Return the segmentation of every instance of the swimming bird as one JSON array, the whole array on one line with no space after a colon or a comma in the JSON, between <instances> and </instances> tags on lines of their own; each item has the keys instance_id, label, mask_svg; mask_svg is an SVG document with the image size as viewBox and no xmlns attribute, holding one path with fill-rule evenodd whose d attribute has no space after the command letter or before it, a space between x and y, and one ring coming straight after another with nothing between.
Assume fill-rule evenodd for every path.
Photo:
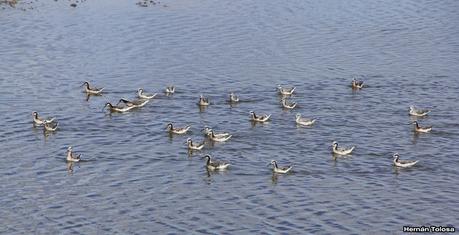
<instances>
[{"instance_id":1,"label":"swimming bird","mask_svg":"<svg viewBox=\"0 0 459 235\"><path fill-rule=\"evenodd\" d=\"M85 81L87 82L84 82L82 86L85 86L85 92L88 94L97 95L101 94L104 89L105 88L102 88L90 87L89 82Z\"/></svg>"},{"instance_id":2,"label":"swimming bird","mask_svg":"<svg viewBox=\"0 0 459 235\"><path fill-rule=\"evenodd\" d=\"M166 129L169 132L175 134L183 134L188 133L186 132L190 129L191 125L190 127L189 125L183 128L174 128L172 123L168 123Z\"/></svg>"},{"instance_id":3,"label":"swimming bird","mask_svg":"<svg viewBox=\"0 0 459 235\"><path fill-rule=\"evenodd\" d=\"M51 132L56 131L58 127L58 123L56 122L50 122L46 120L44 120L44 130L47 131Z\"/></svg>"},{"instance_id":4,"label":"swimming bird","mask_svg":"<svg viewBox=\"0 0 459 235\"><path fill-rule=\"evenodd\" d=\"M175 92L175 86L170 86L166 87L165 93L166 92L168 94L174 94Z\"/></svg>"},{"instance_id":5,"label":"swimming bird","mask_svg":"<svg viewBox=\"0 0 459 235\"><path fill-rule=\"evenodd\" d=\"M204 155L206 156L202 157L207 159L206 164L207 169L212 170L223 170L227 169L230 164L226 162L220 161L212 161L210 155Z\"/></svg>"},{"instance_id":6,"label":"swimming bird","mask_svg":"<svg viewBox=\"0 0 459 235\"><path fill-rule=\"evenodd\" d=\"M405 168L413 166L417 163L418 163L418 161L410 160L400 160L399 157L400 157L398 153L395 153L393 156L394 159L393 160L394 165L398 167Z\"/></svg>"},{"instance_id":7,"label":"swimming bird","mask_svg":"<svg viewBox=\"0 0 459 235\"><path fill-rule=\"evenodd\" d=\"M222 138L225 137L230 136L230 134L226 132L221 133L217 133L213 131L213 129L207 126L205 126L203 130L202 128L202 131L205 135L210 137L212 134L218 138Z\"/></svg>"},{"instance_id":8,"label":"swimming bird","mask_svg":"<svg viewBox=\"0 0 459 235\"><path fill-rule=\"evenodd\" d=\"M354 78L353 78L352 82L351 85L352 83L352 88L355 89L359 89L363 88L364 84L364 82L363 81L359 81Z\"/></svg>"},{"instance_id":9,"label":"swimming bird","mask_svg":"<svg viewBox=\"0 0 459 235\"><path fill-rule=\"evenodd\" d=\"M239 97L237 96L232 92L229 94L229 102L231 103L235 103L239 102Z\"/></svg>"},{"instance_id":10,"label":"swimming bird","mask_svg":"<svg viewBox=\"0 0 459 235\"><path fill-rule=\"evenodd\" d=\"M71 145L70 147L68 147L67 151L67 155L66 160L69 162L79 162L81 159L81 154L76 155L78 154L73 153Z\"/></svg>"},{"instance_id":11,"label":"swimming bird","mask_svg":"<svg viewBox=\"0 0 459 235\"><path fill-rule=\"evenodd\" d=\"M107 102L104 107L104 109L108 107L111 112L118 112L123 113L128 111L136 107L134 106L123 106L115 105L115 106L108 102Z\"/></svg>"},{"instance_id":12,"label":"swimming bird","mask_svg":"<svg viewBox=\"0 0 459 235\"><path fill-rule=\"evenodd\" d=\"M279 94L284 95L292 95L295 89L295 87L289 88L282 88L281 85L278 85L278 88L277 86Z\"/></svg>"},{"instance_id":13,"label":"swimming bird","mask_svg":"<svg viewBox=\"0 0 459 235\"><path fill-rule=\"evenodd\" d=\"M158 93L151 94L147 94L143 92L145 91L141 88L139 88L137 94L140 99L153 99L157 94Z\"/></svg>"},{"instance_id":14,"label":"swimming bird","mask_svg":"<svg viewBox=\"0 0 459 235\"><path fill-rule=\"evenodd\" d=\"M418 123L419 122L415 121L411 123L415 125L414 131L415 130L417 132L423 133L427 133L431 131L432 130L432 126L421 127Z\"/></svg>"},{"instance_id":15,"label":"swimming bird","mask_svg":"<svg viewBox=\"0 0 459 235\"><path fill-rule=\"evenodd\" d=\"M268 121L271 115L270 113L270 115L266 115L266 114L258 116L252 111L250 111L251 116L251 120L256 122L260 122L264 123L264 122Z\"/></svg>"},{"instance_id":16,"label":"swimming bird","mask_svg":"<svg viewBox=\"0 0 459 235\"><path fill-rule=\"evenodd\" d=\"M291 170L293 166L291 165L284 167L278 167L277 162L278 161L273 160L267 165L270 166L268 165L273 165L273 172L275 173L279 173L283 174L287 173Z\"/></svg>"},{"instance_id":17,"label":"swimming bird","mask_svg":"<svg viewBox=\"0 0 459 235\"><path fill-rule=\"evenodd\" d=\"M198 105L203 106L208 106L210 104L208 98L205 98L201 93L199 100Z\"/></svg>"},{"instance_id":18,"label":"swimming bird","mask_svg":"<svg viewBox=\"0 0 459 235\"><path fill-rule=\"evenodd\" d=\"M417 116L421 117L426 116L429 112L430 114L430 110L426 109L419 109L414 106L410 106L409 114L413 116Z\"/></svg>"},{"instance_id":19,"label":"swimming bird","mask_svg":"<svg viewBox=\"0 0 459 235\"><path fill-rule=\"evenodd\" d=\"M204 146L204 142L203 142L199 144L194 145L191 138L188 138L186 142L188 147L188 149L193 150L201 150Z\"/></svg>"},{"instance_id":20,"label":"swimming bird","mask_svg":"<svg viewBox=\"0 0 459 235\"><path fill-rule=\"evenodd\" d=\"M334 140L332 145L333 153L340 155L347 155L351 153L355 148L355 146L349 147L351 148L346 148L338 147L338 143L335 141Z\"/></svg>"},{"instance_id":21,"label":"swimming bird","mask_svg":"<svg viewBox=\"0 0 459 235\"><path fill-rule=\"evenodd\" d=\"M312 119L302 118L300 113L297 113L296 116L296 120L295 120L297 124L306 126L310 126L314 124L316 120L317 119Z\"/></svg>"},{"instance_id":22,"label":"swimming bird","mask_svg":"<svg viewBox=\"0 0 459 235\"><path fill-rule=\"evenodd\" d=\"M210 135L209 136L212 141L220 142L224 142L228 140L233 136L227 133L223 133L217 136L212 129L210 131Z\"/></svg>"},{"instance_id":23,"label":"swimming bird","mask_svg":"<svg viewBox=\"0 0 459 235\"><path fill-rule=\"evenodd\" d=\"M133 107L138 108L142 107L147 103L149 102L149 99L139 99L130 101L123 98L121 99L120 99L117 105L122 102L128 107Z\"/></svg>"},{"instance_id":24,"label":"swimming bird","mask_svg":"<svg viewBox=\"0 0 459 235\"><path fill-rule=\"evenodd\" d=\"M288 103L286 99L282 99L282 104L283 108L289 109L293 109L295 108L297 104L296 102L290 103Z\"/></svg>"},{"instance_id":25,"label":"swimming bird","mask_svg":"<svg viewBox=\"0 0 459 235\"><path fill-rule=\"evenodd\" d=\"M46 119L38 117L38 113L34 111L32 114L33 116L33 120L34 124L39 125L43 125L45 121L50 122L52 122L56 119L54 118L50 118Z\"/></svg>"}]
</instances>

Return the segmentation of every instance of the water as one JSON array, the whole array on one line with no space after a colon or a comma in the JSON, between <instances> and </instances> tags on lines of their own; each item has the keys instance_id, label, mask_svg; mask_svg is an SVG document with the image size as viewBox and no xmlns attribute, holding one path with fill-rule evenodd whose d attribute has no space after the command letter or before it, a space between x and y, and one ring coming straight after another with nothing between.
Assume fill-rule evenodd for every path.
<instances>
[{"instance_id":1,"label":"water","mask_svg":"<svg viewBox=\"0 0 459 235\"><path fill-rule=\"evenodd\" d=\"M459 225L458 181L459 167L457 157L459 136L458 109L459 1L204 1L165 1L151 7L138 7L133 1L87 1L72 9L67 1L34 2L32 10L0 9L0 111L1 115L0 176L0 233L13 234L94 233L129 233L304 234L400 234L404 225ZM134 97L137 88L142 87L148 92L158 92L171 84L177 85L177 93L170 97L160 96L136 112L109 115L101 110L105 102ZM200 153L189 156L185 146L187 136L199 141L205 139L199 131L206 125L235 134L229 142L209 145ZM434 109L429 117L420 120L422 125L435 125L431 134L413 135L407 108L411 104ZM297 93L291 98L300 104L295 111L282 111L275 89L277 84L297 86ZM48 136L32 125L32 111L59 119L60 130ZM208 174L200 157L207 153L233 164L227 172ZM334 161L330 153L332 140L357 147L352 156ZM391 154L398 151L403 159L419 159L418 165L411 169L398 170L393 168ZM106 89L106 95L87 99L80 86L86 80ZM193 125L189 135L170 137L163 131L170 120L180 126ZM274 158L282 165L294 164L294 174L275 176L266 165ZM273 114L271 123L252 126L248 119L250 110ZM69 166L65 161L66 148L71 145L88 161ZM318 119L313 128L298 128L293 121L296 112ZM367 88L353 93L349 86L352 76L365 80ZM207 95L213 104L201 112L195 103L200 93ZM236 92L244 102L230 108L225 101L230 90Z\"/></svg>"}]
</instances>

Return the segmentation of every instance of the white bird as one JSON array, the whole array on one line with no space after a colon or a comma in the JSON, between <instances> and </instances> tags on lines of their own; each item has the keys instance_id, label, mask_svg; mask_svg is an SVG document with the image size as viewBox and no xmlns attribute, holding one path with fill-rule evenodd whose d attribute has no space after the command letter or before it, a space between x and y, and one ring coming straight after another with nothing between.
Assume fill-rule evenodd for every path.
<instances>
[{"instance_id":1,"label":"white bird","mask_svg":"<svg viewBox=\"0 0 459 235\"><path fill-rule=\"evenodd\" d=\"M235 103L239 102L239 98L240 97L236 96L232 91L229 96L229 102L231 103Z\"/></svg>"},{"instance_id":2,"label":"white bird","mask_svg":"<svg viewBox=\"0 0 459 235\"><path fill-rule=\"evenodd\" d=\"M282 99L282 104L283 108L288 109L293 109L295 108L297 104L296 102L290 103L288 103L286 99Z\"/></svg>"},{"instance_id":3,"label":"white bird","mask_svg":"<svg viewBox=\"0 0 459 235\"><path fill-rule=\"evenodd\" d=\"M427 133L431 131L432 130L432 126L421 127L418 123L419 122L415 121L411 124L414 124L415 126L414 130L417 132L423 133Z\"/></svg>"},{"instance_id":4,"label":"white bird","mask_svg":"<svg viewBox=\"0 0 459 235\"><path fill-rule=\"evenodd\" d=\"M120 99L117 105L122 102L128 107L133 107L138 108L142 107L150 101L149 99L140 99L129 101L131 100L127 100L123 98L121 99Z\"/></svg>"},{"instance_id":5,"label":"white bird","mask_svg":"<svg viewBox=\"0 0 459 235\"><path fill-rule=\"evenodd\" d=\"M82 86L85 86L85 92L88 94L97 95L101 94L104 89L105 88L102 88L90 87L89 82L85 81L87 82L84 82Z\"/></svg>"},{"instance_id":6,"label":"white bird","mask_svg":"<svg viewBox=\"0 0 459 235\"><path fill-rule=\"evenodd\" d=\"M399 157L400 157L397 152L392 156L394 157L393 161L394 165L398 167L405 168L413 166L417 163L418 163L418 161L410 160L400 160Z\"/></svg>"},{"instance_id":7,"label":"white bird","mask_svg":"<svg viewBox=\"0 0 459 235\"><path fill-rule=\"evenodd\" d=\"M165 93L166 92L168 94L174 94L175 92L175 86L170 86L166 87Z\"/></svg>"},{"instance_id":8,"label":"white bird","mask_svg":"<svg viewBox=\"0 0 459 235\"><path fill-rule=\"evenodd\" d=\"M80 157L81 155L82 154L78 154L78 155L72 152L72 147L70 147L72 146L68 147L67 151L67 155L66 160L69 162L78 162L82 159Z\"/></svg>"},{"instance_id":9,"label":"white bird","mask_svg":"<svg viewBox=\"0 0 459 235\"><path fill-rule=\"evenodd\" d=\"M217 136L212 129L211 131L210 129L210 134L209 136L212 141L220 142L224 142L228 140L232 137L232 135L225 133L222 134L224 135L219 135Z\"/></svg>"},{"instance_id":10,"label":"white bird","mask_svg":"<svg viewBox=\"0 0 459 235\"><path fill-rule=\"evenodd\" d=\"M58 123L56 122L50 122L46 120L44 120L44 130L47 131L51 132L56 131L58 127Z\"/></svg>"},{"instance_id":11,"label":"white bird","mask_svg":"<svg viewBox=\"0 0 459 235\"><path fill-rule=\"evenodd\" d=\"M312 119L302 118L300 113L297 113L296 116L296 120L295 120L297 124L306 126L310 126L314 124L316 120L317 119Z\"/></svg>"},{"instance_id":12,"label":"white bird","mask_svg":"<svg viewBox=\"0 0 459 235\"><path fill-rule=\"evenodd\" d=\"M334 140L332 145L333 153L340 155L347 155L351 153L355 148L355 146L349 147L351 148L346 148L338 147L338 143L335 141Z\"/></svg>"},{"instance_id":13,"label":"white bird","mask_svg":"<svg viewBox=\"0 0 459 235\"><path fill-rule=\"evenodd\" d=\"M268 115L262 115L258 116L252 111L250 111L251 116L251 120L256 122L260 122L264 123L264 122L268 121L271 115L272 114Z\"/></svg>"},{"instance_id":14,"label":"white bird","mask_svg":"<svg viewBox=\"0 0 459 235\"><path fill-rule=\"evenodd\" d=\"M210 104L208 98L205 98L201 93L199 100L198 105L203 106L208 106Z\"/></svg>"},{"instance_id":15,"label":"white bird","mask_svg":"<svg viewBox=\"0 0 459 235\"><path fill-rule=\"evenodd\" d=\"M115 105L115 106L108 102L107 102L104 107L104 109L108 107L111 112L118 112L123 113L128 111L136 107L134 106L123 106Z\"/></svg>"},{"instance_id":16,"label":"white bird","mask_svg":"<svg viewBox=\"0 0 459 235\"><path fill-rule=\"evenodd\" d=\"M207 169L212 170L223 170L227 169L230 164L226 162L220 161L212 161L210 155L206 155L202 158L207 158L206 165Z\"/></svg>"},{"instance_id":17,"label":"white bird","mask_svg":"<svg viewBox=\"0 0 459 235\"><path fill-rule=\"evenodd\" d=\"M215 137L216 136L220 138L222 138L230 135L230 134L226 132L220 133L213 132L213 129L209 128L211 127L206 126L202 131L205 135L210 137L212 135L212 131Z\"/></svg>"},{"instance_id":18,"label":"white bird","mask_svg":"<svg viewBox=\"0 0 459 235\"><path fill-rule=\"evenodd\" d=\"M294 166L290 165L285 167L278 167L277 162L278 161L273 160L267 165L270 166L268 165L273 165L273 172L278 173L284 174L289 172L292 168Z\"/></svg>"},{"instance_id":19,"label":"white bird","mask_svg":"<svg viewBox=\"0 0 459 235\"><path fill-rule=\"evenodd\" d=\"M176 134L183 134L188 133L186 132L190 129L191 125L190 127L189 125L183 128L174 128L172 124L173 123L168 123L167 126L166 130L171 133Z\"/></svg>"},{"instance_id":20,"label":"white bird","mask_svg":"<svg viewBox=\"0 0 459 235\"><path fill-rule=\"evenodd\" d=\"M355 89L359 89L363 88L364 84L364 82L362 81L358 81L354 78L352 81L352 88Z\"/></svg>"},{"instance_id":21,"label":"white bird","mask_svg":"<svg viewBox=\"0 0 459 235\"><path fill-rule=\"evenodd\" d=\"M54 118L46 118L48 119L41 118L39 117L37 112L34 111L32 114L33 116L33 120L34 124L39 125L43 125L45 121L50 122L52 122L56 119Z\"/></svg>"},{"instance_id":22,"label":"white bird","mask_svg":"<svg viewBox=\"0 0 459 235\"><path fill-rule=\"evenodd\" d=\"M295 89L295 87L289 88L282 88L281 85L278 85L278 88L277 86L279 94L284 95L292 95Z\"/></svg>"},{"instance_id":23,"label":"white bird","mask_svg":"<svg viewBox=\"0 0 459 235\"><path fill-rule=\"evenodd\" d=\"M410 106L409 114L413 116L420 116L418 117L426 116L429 112L430 114L430 110L426 109L419 109L414 106Z\"/></svg>"},{"instance_id":24,"label":"white bird","mask_svg":"<svg viewBox=\"0 0 459 235\"><path fill-rule=\"evenodd\" d=\"M188 147L188 149L193 150L201 150L204 146L204 142L203 142L199 144L193 144L193 142L191 138L188 138L186 142Z\"/></svg>"},{"instance_id":25,"label":"white bird","mask_svg":"<svg viewBox=\"0 0 459 235\"><path fill-rule=\"evenodd\" d=\"M145 91L141 88L139 88L137 94L140 99L153 99L157 94L158 93L151 94L147 94L143 92Z\"/></svg>"}]
</instances>

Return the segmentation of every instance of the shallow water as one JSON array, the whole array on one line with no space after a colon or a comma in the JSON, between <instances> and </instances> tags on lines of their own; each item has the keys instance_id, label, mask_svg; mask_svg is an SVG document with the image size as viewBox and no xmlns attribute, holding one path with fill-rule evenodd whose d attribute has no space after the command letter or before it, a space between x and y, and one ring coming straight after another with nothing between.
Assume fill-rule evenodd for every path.
<instances>
[{"instance_id":1,"label":"shallow water","mask_svg":"<svg viewBox=\"0 0 459 235\"><path fill-rule=\"evenodd\" d=\"M459 163L457 159L459 135L458 110L459 2L455 1L228 1L170 1L148 7L138 7L133 1L87 1L72 9L67 1L36 2L33 10L0 9L0 135L0 232L9 234L96 233L147 233L287 234L400 234L404 225L459 225L458 192ZM142 87L148 92L160 92L169 84L177 85L177 93L169 97L162 94L140 110L124 114L109 114L101 111L105 102L134 97L137 88ZM196 141L205 139L199 131L206 125L234 134L233 138L225 143L208 144L202 152L188 155L185 145L186 138L191 137ZM407 107L413 104L434 110L429 116L420 120L422 125L435 125L432 133L414 136ZM299 102L299 107L292 111L282 110L275 90L277 84L296 86L297 93L290 99ZM57 118L60 128L56 133L47 135L32 125L32 111ZM227 172L208 174L200 157L207 153L232 164ZM358 146L352 156L333 160L330 147L333 139L347 146ZM191 124L193 131L189 135L171 137L163 131L170 120L180 126ZM393 169L391 155L398 151L403 159L415 159L420 161L414 168L401 170ZM107 90L105 95L87 100L80 85L86 80ZM266 165L274 158L282 165L294 164L294 173L275 176ZM271 123L252 125L249 121L249 110L273 114ZM65 152L69 144L87 160L70 166L65 161ZM318 119L312 128L296 127L294 117L297 112ZM353 76L363 79L368 87L360 91L352 91L349 86ZM200 93L209 96L212 104L202 112L196 104ZM243 102L232 107L225 102L229 91L237 92Z\"/></svg>"}]
</instances>

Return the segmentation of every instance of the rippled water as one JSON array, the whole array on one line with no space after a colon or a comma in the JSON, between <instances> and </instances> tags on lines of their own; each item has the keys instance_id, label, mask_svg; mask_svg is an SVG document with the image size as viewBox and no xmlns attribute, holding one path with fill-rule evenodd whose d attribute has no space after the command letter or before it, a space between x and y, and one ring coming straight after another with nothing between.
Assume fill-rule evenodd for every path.
<instances>
[{"instance_id":1,"label":"rippled water","mask_svg":"<svg viewBox=\"0 0 459 235\"><path fill-rule=\"evenodd\" d=\"M186 233L247 234L271 233L306 234L400 234L404 225L459 225L458 178L459 105L458 101L459 1L208 1L170 1L147 7L138 7L133 1L87 1L72 9L67 1L34 2L34 9L24 11L7 7L0 11L0 135L0 233L14 234L93 233ZM177 93L169 97L162 95L139 110L125 114L107 114L101 110L105 102L134 97L137 88L142 87L149 92L160 92L169 84L177 85ZM187 136L199 141L205 139L199 131L206 125L234 134L230 142L210 144L200 153L188 155L185 145ZM431 115L420 120L422 125L435 125L431 134L413 135L407 108L412 104L433 109ZM278 84L297 86L297 93L291 98L300 104L295 111L282 111L275 89ZM48 136L32 125L32 111L59 119L60 130ZM233 164L228 171L208 174L200 157L207 153ZM333 160L330 147L332 140L357 147L351 157ZM163 129L169 120L180 125L192 124L192 132L184 136L168 136ZM403 158L420 160L415 168L399 170L393 168L391 155L398 151ZM85 79L107 90L104 96L87 99L80 86ZM274 158L282 165L294 163L293 174L275 176L266 164ZM71 145L88 160L71 166L65 162L66 148ZM249 110L272 114L272 122L253 126L249 121ZM312 128L299 128L293 123L296 112L318 119ZM366 81L367 88L354 93L348 86L353 75ZM209 95L212 105L201 111L196 104L199 93ZM231 107L225 101L230 90L236 92L244 102Z\"/></svg>"}]
</instances>

